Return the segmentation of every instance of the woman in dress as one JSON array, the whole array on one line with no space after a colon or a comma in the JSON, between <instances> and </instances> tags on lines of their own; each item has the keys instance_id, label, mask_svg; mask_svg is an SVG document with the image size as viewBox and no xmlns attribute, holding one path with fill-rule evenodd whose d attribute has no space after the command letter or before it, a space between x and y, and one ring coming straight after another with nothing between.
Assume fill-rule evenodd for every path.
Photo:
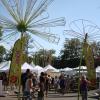
<instances>
[{"instance_id":1,"label":"woman in dress","mask_svg":"<svg viewBox=\"0 0 100 100\"><path fill-rule=\"evenodd\" d=\"M33 86L32 77L33 75L31 73L29 76L28 74L28 79L26 80L25 87L24 95L26 96L26 100L29 99L27 100L32 100L32 95L31 94L33 91Z\"/></svg>"}]
</instances>

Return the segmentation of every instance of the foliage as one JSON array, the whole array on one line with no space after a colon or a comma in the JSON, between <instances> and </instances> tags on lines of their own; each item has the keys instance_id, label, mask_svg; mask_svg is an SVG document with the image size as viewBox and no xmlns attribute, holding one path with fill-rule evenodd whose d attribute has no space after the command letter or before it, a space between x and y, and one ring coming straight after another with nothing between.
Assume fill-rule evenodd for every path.
<instances>
[{"instance_id":1,"label":"foliage","mask_svg":"<svg viewBox=\"0 0 100 100\"><path fill-rule=\"evenodd\" d=\"M6 52L6 48L5 50L4 46L0 46L0 61L1 63L4 59Z\"/></svg>"},{"instance_id":2,"label":"foliage","mask_svg":"<svg viewBox=\"0 0 100 100\"><path fill-rule=\"evenodd\" d=\"M6 52L5 60L7 61L11 61L12 57L12 47L10 50Z\"/></svg>"},{"instance_id":3,"label":"foliage","mask_svg":"<svg viewBox=\"0 0 100 100\"><path fill-rule=\"evenodd\" d=\"M0 38L2 35L2 27L0 25Z\"/></svg>"},{"instance_id":4,"label":"foliage","mask_svg":"<svg viewBox=\"0 0 100 100\"><path fill-rule=\"evenodd\" d=\"M94 55L94 57L100 57L100 42L95 43L97 42L93 42L91 45Z\"/></svg>"},{"instance_id":5,"label":"foliage","mask_svg":"<svg viewBox=\"0 0 100 100\"><path fill-rule=\"evenodd\" d=\"M34 61L35 65L39 65L44 67L48 64L52 64L53 62L54 55L55 51L53 50L46 50L43 49L39 50L39 51L34 53L33 56L33 63Z\"/></svg>"},{"instance_id":6,"label":"foliage","mask_svg":"<svg viewBox=\"0 0 100 100\"><path fill-rule=\"evenodd\" d=\"M75 38L74 38L70 40L65 40L65 42L63 50L62 49L60 53L61 53L59 64L58 67L62 67L63 68L68 66L69 67L75 67L79 66L80 58L80 57L82 53L82 42L79 42L81 41ZM95 66L100 65L100 62L99 64L97 60L100 60L97 58L100 58L100 42L95 43L97 42L93 42L91 45L93 51L95 62ZM83 65L85 65L84 57L83 55L82 64Z\"/></svg>"},{"instance_id":7,"label":"foliage","mask_svg":"<svg viewBox=\"0 0 100 100\"><path fill-rule=\"evenodd\" d=\"M65 40L64 48L65 49L61 50L61 58L62 60L66 60L75 58L79 58L81 53L82 45L82 43L77 39L73 39L69 40Z\"/></svg>"}]
</instances>

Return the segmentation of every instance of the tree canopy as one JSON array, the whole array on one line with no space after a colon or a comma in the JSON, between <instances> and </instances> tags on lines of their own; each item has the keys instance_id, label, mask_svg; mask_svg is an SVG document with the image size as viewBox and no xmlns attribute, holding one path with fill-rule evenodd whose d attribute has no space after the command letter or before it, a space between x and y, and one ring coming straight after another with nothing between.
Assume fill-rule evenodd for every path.
<instances>
[{"instance_id":1,"label":"tree canopy","mask_svg":"<svg viewBox=\"0 0 100 100\"><path fill-rule=\"evenodd\" d=\"M82 54L82 47L83 43L78 39L76 38L75 38L68 40L66 39L64 44L64 48L61 50L60 54L60 58L61 62L60 60L60 65L59 66L63 68L64 67L75 67L79 66L80 58ZM92 44L91 42L91 47L93 51L93 53L96 66L97 65L96 62L97 64L96 58L100 58L100 42L95 43L97 42L93 42ZM83 54L82 65L85 65L84 56Z\"/></svg>"}]
</instances>

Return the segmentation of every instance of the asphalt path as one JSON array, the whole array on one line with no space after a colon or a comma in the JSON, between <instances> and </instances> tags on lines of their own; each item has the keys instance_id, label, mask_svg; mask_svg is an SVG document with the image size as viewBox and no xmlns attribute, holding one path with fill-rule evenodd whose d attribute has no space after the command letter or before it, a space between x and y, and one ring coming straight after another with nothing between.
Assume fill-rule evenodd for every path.
<instances>
[{"instance_id":1,"label":"asphalt path","mask_svg":"<svg viewBox=\"0 0 100 100\"><path fill-rule=\"evenodd\" d=\"M78 100L78 94L76 93L67 93L63 95L59 93L55 93L54 91L49 91L48 96L43 99L46 100ZM13 91L9 91L7 94L6 93L4 97L3 98L1 95L0 100L18 100L17 96ZM89 91L88 94L89 97L93 96L95 92L95 90L91 91ZM88 98L88 100L96 100L98 99L92 98ZM33 100L37 100L37 98L33 98ZM79 99L80 100L81 100L81 95Z\"/></svg>"}]
</instances>

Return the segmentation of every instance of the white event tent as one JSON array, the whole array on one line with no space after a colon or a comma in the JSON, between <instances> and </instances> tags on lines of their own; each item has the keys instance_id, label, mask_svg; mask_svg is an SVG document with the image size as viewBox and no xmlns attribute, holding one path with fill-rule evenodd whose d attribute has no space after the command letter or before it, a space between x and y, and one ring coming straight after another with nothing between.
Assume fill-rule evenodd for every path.
<instances>
[{"instance_id":1,"label":"white event tent","mask_svg":"<svg viewBox=\"0 0 100 100\"><path fill-rule=\"evenodd\" d=\"M99 73L100 73L100 67L99 65L96 69L96 72Z\"/></svg>"},{"instance_id":2,"label":"white event tent","mask_svg":"<svg viewBox=\"0 0 100 100\"><path fill-rule=\"evenodd\" d=\"M87 70L87 67L85 66L80 66L73 69L78 70L80 69L81 70Z\"/></svg>"},{"instance_id":3,"label":"white event tent","mask_svg":"<svg viewBox=\"0 0 100 100\"><path fill-rule=\"evenodd\" d=\"M96 77L100 77L100 67L99 65L96 69Z\"/></svg>"},{"instance_id":4,"label":"white event tent","mask_svg":"<svg viewBox=\"0 0 100 100\"><path fill-rule=\"evenodd\" d=\"M72 68L67 67L59 70L64 73L66 75L70 75L70 76L75 74L77 72Z\"/></svg>"},{"instance_id":5,"label":"white event tent","mask_svg":"<svg viewBox=\"0 0 100 100\"><path fill-rule=\"evenodd\" d=\"M21 72L26 72L27 68L28 70L29 68L32 73L34 70L34 68L26 62L22 65L21 69L23 71Z\"/></svg>"},{"instance_id":6,"label":"white event tent","mask_svg":"<svg viewBox=\"0 0 100 100\"><path fill-rule=\"evenodd\" d=\"M74 69L67 67L63 69L60 70L63 71L72 71Z\"/></svg>"},{"instance_id":7,"label":"white event tent","mask_svg":"<svg viewBox=\"0 0 100 100\"><path fill-rule=\"evenodd\" d=\"M59 72L59 70L58 70L49 64L50 65L45 66L44 68L44 72L50 71L53 72Z\"/></svg>"},{"instance_id":8,"label":"white event tent","mask_svg":"<svg viewBox=\"0 0 100 100\"><path fill-rule=\"evenodd\" d=\"M10 65L11 61L6 61L8 62L1 63L0 66L0 72L8 72L10 68ZM33 73L33 66L29 65L26 61L22 66L21 68L22 72L24 72L28 69L30 69ZM5 64L4 65L4 63L5 63Z\"/></svg>"},{"instance_id":9,"label":"white event tent","mask_svg":"<svg viewBox=\"0 0 100 100\"><path fill-rule=\"evenodd\" d=\"M0 63L0 68L5 67L6 64L7 66L9 61L5 61Z\"/></svg>"},{"instance_id":10,"label":"white event tent","mask_svg":"<svg viewBox=\"0 0 100 100\"><path fill-rule=\"evenodd\" d=\"M37 65L33 68L33 72L36 72L34 73L41 74L39 73L44 72L43 68L41 66Z\"/></svg>"},{"instance_id":11,"label":"white event tent","mask_svg":"<svg viewBox=\"0 0 100 100\"><path fill-rule=\"evenodd\" d=\"M87 67L85 66L80 66L73 69L77 72L75 73L79 73L80 70L80 73L84 75L85 74L86 76L87 72Z\"/></svg>"},{"instance_id":12,"label":"white event tent","mask_svg":"<svg viewBox=\"0 0 100 100\"><path fill-rule=\"evenodd\" d=\"M0 63L0 72L8 72L10 68L10 65L11 61L8 61Z\"/></svg>"},{"instance_id":13,"label":"white event tent","mask_svg":"<svg viewBox=\"0 0 100 100\"><path fill-rule=\"evenodd\" d=\"M35 65L32 61L30 65L33 67L35 67Z\"/></svg>"}]
</instances>

